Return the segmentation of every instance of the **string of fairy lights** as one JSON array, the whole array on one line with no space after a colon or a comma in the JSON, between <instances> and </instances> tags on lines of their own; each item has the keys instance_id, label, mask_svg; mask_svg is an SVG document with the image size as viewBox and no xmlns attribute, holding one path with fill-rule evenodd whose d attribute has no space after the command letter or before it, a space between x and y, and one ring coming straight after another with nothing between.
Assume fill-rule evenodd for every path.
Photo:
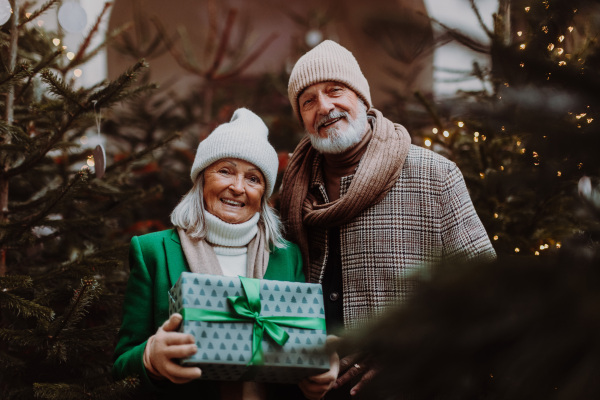
<instances>
[{"instance_id":1,"label":"string of fairy lights","mask_svg":"<svg viewBox=\"0 0 600 400\"><path fill-rule=\"evenodd\" d=\"M49 14L55 16L61 30L62 28L63 38L70 34L78 35L87 27L88 23L87 13L78 1L64 1L59 7L56 14ZM86 162L80 167L80 171L88 170L92 168L97 176L103 175L103 170L105 162L105 154L100 137L100 128L97 122L98 135L93 140L85 134L79 139L82 146L86 148L91 148L95 146L94 153L87 156ZM8 0L0 0L0 26L8 22L14 13ZM75 52L68 50L68 47L64 40L59 37L54 37L51 41L54 46L63 50L64 57L70 61L74 60L77 56ZM36 19L31 22L40 28L45 28L48 15L42 12ZM72 75L72 79L80 78L83 74L82 68L75 68L70 71ZM28 20L32 17L32 13L26 12L24 17ZM96 118L100 118L99 111L95 110Z\"/></svg>"},{"instance_id":2,"label":"string of fairy lights","mask_svg":"<svg viewBox=\"0 0 600 400\"><path fill-rule=\"evenodd\" d=\"M578 32L574 25L569 25L564 32L549 40L546 48L552 59L556 62L558 67L564 67L574 62L581 64L581 73L584 73L585 58L582 54L576 55L568 51L570 45L575 52L574 43L578 42L573 35ZM460 134L469 134L469 128L464 121L454 121L450 128L436 127L432 128L430 135L425 135L422 143L430 149L436 141L444 142L453 135ZM514 253L535 255L540 256L543 252L553 248L560 249L562 245L561 241L550 238L536 240L537 244L528 246L527 250L517 246L513 248ZM570 119L579 130L594 123L591 106L587 105L584 110L578 112L572 111L567 112ZM523 155L531 155L532 162L534 167L540 166L541 155L538 151L531 149L526 149L522 141L516 138L514 143L517 153ZM515 40L519 50L524 52L528 47L530 38L535 32L527 32L523 30L517 30ZM471 130L473 143L483 144L487 138L485 134L477 130ZM552 32L547 25L543 25L539 28L543 34L548 35ZM540 3L545 10L550 9L550 1L545 0ZM497 220L502 218L501 212L493 212L493 218ZM497 241L501 239L500 234L492 234L492 240ZM556 178L562 178L564 173L560 170L556 170ZM522 10L526 13L530 13L533 6L527 6ZM576 166L580 171L583 167L583 162L577 162ZM481 179L486 179L486 173L482 171L479 175ZM546 80L551 80L551 72L546 72ZM505 167L501 165L496 168L501 172L505 171ZM525 68L525 61L519 61L519 67ZM503 126L499 129L504 133L508 130ZM510 87L509 82L504 82L503 87ZM580 10L573 8L573 14L577 14ZM497 100L502 100L500 95Z\"/></svg>"},{"instance_id":3,"label":"string of fairy lights","mask_svg":"<svg viewBox=\"0 0 600 400\"><path fill-rule=\"evenodd\" d=\"M83 31L87 25L87 14L84 8L77 2L69 1L71 2L65 2L60 6L56 15L61 28L68 33L79 33ZM0 0L0 25L3 25L9 21L13 13L9 0ZM75 53L71 51L66 51L67 47L60 38L56 37L51 40L55 47L61 47L65 52L65 57L70 61L76 57ZM35 19L34 23L41 28L45 26L46 22L43 17ZM78 78L82 76L83 72L81 68L75 68L72 72L73 77ZM24 16L28 19L33 15L28 11Z\"/></svg>"}]
</instances>

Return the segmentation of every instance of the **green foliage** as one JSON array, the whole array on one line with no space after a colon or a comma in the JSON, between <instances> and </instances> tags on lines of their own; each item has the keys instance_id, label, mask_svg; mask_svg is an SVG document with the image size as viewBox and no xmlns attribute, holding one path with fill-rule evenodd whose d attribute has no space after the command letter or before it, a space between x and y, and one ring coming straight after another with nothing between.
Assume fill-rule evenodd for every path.
<instances>
[{"instance_id":1,"label":"green foliage","mask_svg":"<svg viewBox=\"0 0 600 400\"><path fill-rule=\"evenodd\" d=\"M57 36L34 26L21 10L17 48L12 48L8 23L0 29L0 39L3 43L0 67L0 114L13 116L0 122L0 183L3 213L0 222L0 390L2 399L111 399L130 395L138 383L134 378L115 383L111 376L112 354L120 321L120 304L127 277L126 264L128 239L139 231L130 229L145 213L136 213L148 198L155 199L161 190L146 183L144 169L157 151L180 135L163 125L155 128L161 132L136 143L136 147L124 146L127 156L119 160L112 159L112 143L119 140L119 135L109 135L106 173L100 178L94 167L94 153L84 144L91 131L97 134L99 115L108 115L111 108L126 108L128 102L148 95L155 85L135 83L148 65L141 60L113 81L101 82L92 87L76 86L69 73L92 55L95 50L78 52L77 62L65 64L63 51L57 51L50 38ZM16 50L17 61L13 71L8 61L12 49ZM52 0L41 7L45 11L59 3ZM103 121L105 125L118 124L108 118ZM130 123L134 125L139 121L133 118Z\"/></svg>"},{"instance_id":2,"label":"green foliage","mask_svg":"<svg viewBox=\"0 0 600 400\"><path fill-rule=\"evenodd\" d=\"M596 183L600 177L600 160L594 150L600 148L599 116L600 104L597 94L600 89L600 45L597 39L600 29L598 18L600 11L596 2L583 0L546 2L510 1L503 0L495 17L495 30L489 33L490 46L483 44L455 31L450 33L453 38L475 51L488 51L491 63L487 69L475 64L472 74L482 80L482 91L458 93L456 98L429 106L437 132L413 130L420 135L432 141L432 148L454 160L463 171L475 206L499 254L543 255L560 246L562 242L577 232L588 230L588 221L581 218L581 203L577 190L577 182L587 175ZM511 11L508 15L502 11L509 2Z\"/></svg>"}]
</instances>

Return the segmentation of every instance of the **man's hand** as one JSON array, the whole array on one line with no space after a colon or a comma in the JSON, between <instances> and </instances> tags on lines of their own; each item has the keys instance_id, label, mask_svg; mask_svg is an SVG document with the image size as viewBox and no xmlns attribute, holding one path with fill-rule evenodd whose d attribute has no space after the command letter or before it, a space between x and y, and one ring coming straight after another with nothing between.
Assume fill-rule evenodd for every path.
<instances>
[{"instance_id":1,"label":"man's hand","mask_svg":"<svg viewBox=\"0 0 600 400\"><path fill-rule=\"evenodd\" d=\"M190 356L197 352L197 346L192 335L176 332L183 319L180 314L175 313L157 330L156 334L150 337L145 348L143 359L144 365L151 376L157 379L167 379L174 383L185 383L201 377L201 370L197 367L182 367L173 360Z\"/></svg>"},{"instance_id":2,"label":"man's hand","mask_svg":"<svg viewBox=\"0 0 600 400\"><path fill-rule=\"evenodd\" d=\"M353 396L361 390L376 374L376 370L369 366L368 360L364 358L364 355L352 354L340 360L340 370L342 374L336 381L332 388L336 389L344 385L350 381L360 379L360 381L350 389L350 395Z\"/></svg>"}]
</instances>

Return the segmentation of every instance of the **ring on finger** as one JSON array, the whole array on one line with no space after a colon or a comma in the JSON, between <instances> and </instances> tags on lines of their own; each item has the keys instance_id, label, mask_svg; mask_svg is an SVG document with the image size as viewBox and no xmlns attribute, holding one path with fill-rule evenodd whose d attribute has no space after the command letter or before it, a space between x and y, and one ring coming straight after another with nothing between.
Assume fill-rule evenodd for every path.
<instances>
[{"instance_id":1,"label":"ring on finger","mask_svg":"<svg viewBox=\"0 0 600 400\"><path fill-rule=\"evenodd\" d=\"M362 367L358 364L356 363L352 366L358 370L362 369L360 368Z\"/></svg>"}]
</instances>

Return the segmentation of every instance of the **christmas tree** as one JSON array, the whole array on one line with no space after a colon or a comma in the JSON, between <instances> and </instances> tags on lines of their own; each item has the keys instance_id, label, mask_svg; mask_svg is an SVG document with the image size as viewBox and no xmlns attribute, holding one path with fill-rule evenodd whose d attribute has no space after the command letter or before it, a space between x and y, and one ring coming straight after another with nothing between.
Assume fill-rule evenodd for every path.
<instances>
[{"instance_id":1,"label":"christmas tree","mask_svg":"<svg viewBox=\"0 0 600 400\"><path fill-rule=\"evenodd\" d=\"M141 217L134 211L143 207L144 199L156 197L158 189L143 181L154 151L177 136L175 130L159 130L162 135L150 136L144 141L132 142L118 132L110 132L108 141L103 130L117 123L109 117L112 108L124 108L128 99L139 100L153 85L136 85L136 78L147 67L142 60L114 80L86 87L76 84L77 69L97 53L103 45L91 49L90 42L106 12L106 8L89 31L76 52L66 54L61 45L61 32L49 32L34 23L39 16L56 8L60 2L51 0L37 9L30 9L30 3L12 2L12 18L1 28L0 107L2 112L0 154L1 231L0 237L0 391L4 399L109 399L129 393L136 379L114 382L110 374L116 333L120 324L120 301L126 278L127 243ZM118 140L122 152L118 158L112 150ZM105 137L94 147L89 147L90 140Z\"/></svg>"},{"instance_id":2,"label":"christmas tree","mask_svg":"<svg viewBox=\"0 0 600 400\"><path fill-rule=\"evenodd\" d=\"M494 17L494 30L482 26L489 38L489 46L455 30L447 30L446 34L474 51L488 54L490 66L475 64L469 75L481 78L482 90L458 93L455 98L434 103L423 101L433 119L428 128L412 129L419 142L449 157L459 165L464 174L476 208L499 254L543 255L561 246L563 240L578 232L586 230L589 222L579 216L578 181L587 175L596 184L600 175L600 162L593 150L599 147L598 116L599 102L597 92L600 83L599 64L600 46L597 39L599 30L597 1L540 1L502 0ZM476 13L475 1L470 1Z\"/></svg>"}]
</instances>

